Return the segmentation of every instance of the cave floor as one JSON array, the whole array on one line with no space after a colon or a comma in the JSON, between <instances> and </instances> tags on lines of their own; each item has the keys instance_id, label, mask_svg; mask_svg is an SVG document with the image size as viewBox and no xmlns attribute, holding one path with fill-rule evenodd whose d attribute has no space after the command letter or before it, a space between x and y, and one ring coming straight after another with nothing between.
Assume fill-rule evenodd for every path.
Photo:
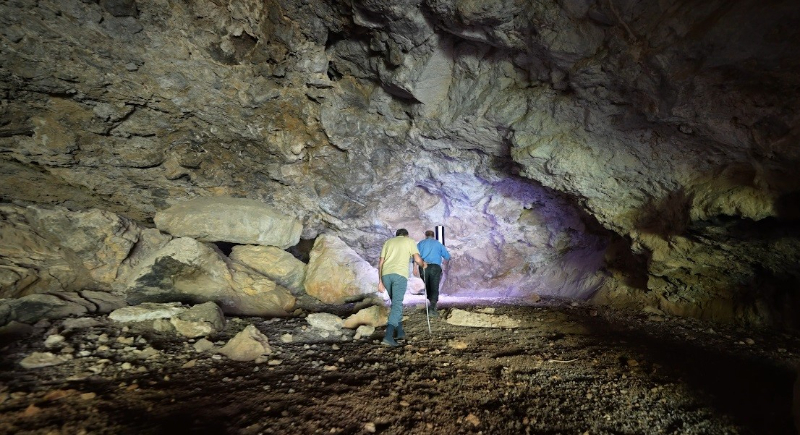
<instances>
[{"instance_id":1,"label":"cave floor","mask_svg":"<svg viewBox=\"0 0 800 435\"><path fill-rule=\"evenodd\" d=\"M268 363L236 362L217 355L196 352L186 340L168 335L123 330L107 320L96 326L63 334L79 356L60 365L24 370L17 363L33 351L44 351L44 333L8 343L0 351L0 433L33 434L159 434L163 433L280 434L345 433L425 434L481 433L486 434L795 434L791 414L792 389L800 341L796 335L713 325L699 321L620 312L582 305L555 304L548 306L493 306L495 313L526 320L526 327L515 329L476 328L450 325L441 318L431 320L432 334L428 333L424 310L414 306L405 309L408 340L403 347L393 349L379 345L382 327L369 339L282 342L281 335L294 334L307 323L302 319L230 318L226 330L209 338L220 344L251 323L269 337L273 352ZM98 346L96 335L106 333L111 339L107 348ZM146 346L159 351L148 359L140 359ZM118 336L137 338L133 344L113 341Z\"/></svg>"}]
</instances>

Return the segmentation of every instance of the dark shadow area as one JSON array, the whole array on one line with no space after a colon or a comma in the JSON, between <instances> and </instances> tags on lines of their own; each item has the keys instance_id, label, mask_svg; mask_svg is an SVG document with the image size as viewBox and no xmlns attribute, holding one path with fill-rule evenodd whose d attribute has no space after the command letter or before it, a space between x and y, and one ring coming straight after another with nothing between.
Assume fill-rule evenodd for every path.
<instances>
[{"instance_id":1,"label":"dark shadow area","mask_svg":"<svg viewBox=\"0 0 800 435\"><path fill-rule=\"evenodd\" d=\"M230 242L218 241L220 242L214 242L214 244L220 251L222 253L227 257L229 257L232 252L233 248L238 245L238 244Z\"/></svg>"},{"instance_id":2,"label":"dark shadow area","mask_svg":"<svg viewBox=\"0 0 800 435\"><path fill-rule=\"evenodd\" d=\"M310 239L303 239L301 238L297 245L291 247L286 250L296 258L304 263L308 264L310 257L310 253L315 243L316 238Z\"/></svg>"},{"instance_id":3,"label":"dark shadow area","mask_svg":"<svg viewBox=\"0 0 800 435\"><path fill-rule=\"evenodd\" d=\"M576 311L569 312L571 320L586 326L593 334L590 338L592 346L611 347L628 351L632 357L636 355L644 360L646 365L643 369L652 372L655 378L661 378L665 381L684 383L696 392L698 398L726 415L753 434L796 434L792 417L793 385L797 376L796 368L743 345L734 345L731 338L688 327L682 330L645 328L641 330L600 316L593 317ZM766 329L749 333L759 342L768 341L773 334Z\"/></svg>"},{"instance_id":4,"label":"dark shadow area","mask_svg":"<svg viewBox=\"0 0 800 435\"><path fill-rule=\"evenodd\" d=\"M636 222L636 229L644 233L655 234L665 237L684 234L689 225L690 220L689 215L693 199L693 195L686 192L685 189L681 188L670 193L665 197L658 201L652 201L644 206L640 212Z\"/></svg>"}]
</instances>

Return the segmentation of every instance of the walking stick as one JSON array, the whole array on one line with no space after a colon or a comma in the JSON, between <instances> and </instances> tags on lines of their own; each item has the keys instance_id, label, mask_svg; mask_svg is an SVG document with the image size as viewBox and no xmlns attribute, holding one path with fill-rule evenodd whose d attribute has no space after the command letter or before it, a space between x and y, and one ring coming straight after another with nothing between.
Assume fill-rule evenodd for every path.
<instances>
[{"instance_id":1,"label":"walking stick","mask_svg":"<svg viewBox=\"0 0 800 435\"><path fill-rule=\"evenodd\" d=\"M426 316L429 333L430 334L432 334L430 322L430 318L428 304L428 292L426 278L425 279L426 273L427 268L423 268L422 271L422 279L424 284L425 292L426 312Z\"/></svg>"}]
</instances>

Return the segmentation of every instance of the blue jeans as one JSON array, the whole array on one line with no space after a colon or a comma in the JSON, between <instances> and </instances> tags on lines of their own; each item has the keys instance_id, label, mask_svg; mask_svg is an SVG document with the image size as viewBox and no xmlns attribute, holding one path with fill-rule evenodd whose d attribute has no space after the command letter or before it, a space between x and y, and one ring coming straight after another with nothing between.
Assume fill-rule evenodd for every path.
<instances>
[{"instance_id":1,"label":"blue jeans","mask_svg":"<svg viewBox=\"0 0 800 435\"><path fill-rule=\"evenodd\" d=\"M403 301L407 286L408 279L398 274L388 274L381 277L382 282L387 291L391 301L391 307L388 319L388 324L397 327L402 319Z\"/></svg>"}]
</instances>

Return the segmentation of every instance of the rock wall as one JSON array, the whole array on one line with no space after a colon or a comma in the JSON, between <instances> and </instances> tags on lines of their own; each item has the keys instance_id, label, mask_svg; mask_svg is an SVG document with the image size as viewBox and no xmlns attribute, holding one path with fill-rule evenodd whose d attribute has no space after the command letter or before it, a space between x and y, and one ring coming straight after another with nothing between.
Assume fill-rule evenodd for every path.
<instances>
[{"instance_id":1,"label":"rock wall","mask_svg":"<svg viewBox=\"0 0 800 435\"><path fill-rule=\"evenodd\" d=\"M598 293L597 301L636 306L650 305L672 313L760 323L792 324L798 284L800 193L797 104L800 6L792 1L758 2L754 0L693 2L563 0L556 2L437 0L393 1L239 1L234 3L113 0L103 1L14 0L0 4L0 194L4 200L109 210L148 227L156 213L188 198L230 196L258 200L302 221L304 240L331 232L374 265L382 242L403 226L417 239L432 225L445 224L454 258L445 278L444 292L523 296L531 293L582 298Z\"/></svg>"}]
</instances>

